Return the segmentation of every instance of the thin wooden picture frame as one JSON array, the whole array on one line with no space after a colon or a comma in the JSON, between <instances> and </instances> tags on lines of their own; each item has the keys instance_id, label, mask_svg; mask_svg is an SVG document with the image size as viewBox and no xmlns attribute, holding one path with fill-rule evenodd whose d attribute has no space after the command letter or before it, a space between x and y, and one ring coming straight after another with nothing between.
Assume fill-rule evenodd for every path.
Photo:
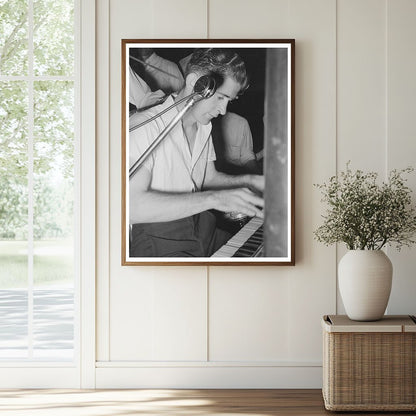
<instances>
[{"instance_id":1,"label":"thin wooden picture frame","mask_svg":"<svg viewBox=\"0 0 416 416\"><path fill-rule=\"evenodd\" d=\"M121 39L122 161L122 266L167 265L232 265L290 266L295 264L295 39L224 40L142 39ZM226 175L234 176L226 189L219 188L212 178L221 177L223 181ZM246 212L230 209L237 195L244 200ZM264 193L258 192L259 175L264 177ZM264 218L251 217L256 213ZM242 179L255 176L252 181ZM246 71L241 70L241 60Z\"/></svg>"}]
</instances>

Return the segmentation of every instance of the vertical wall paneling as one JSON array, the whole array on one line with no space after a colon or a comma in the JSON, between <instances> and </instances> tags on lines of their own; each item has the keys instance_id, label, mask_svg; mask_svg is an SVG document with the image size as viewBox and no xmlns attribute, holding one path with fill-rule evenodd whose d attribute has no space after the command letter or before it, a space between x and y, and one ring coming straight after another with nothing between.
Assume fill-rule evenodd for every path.
<instances>
[{"instance_id":1,"label":"vertical wall paneling","mask_svg":"<svg viewBox=\"0 0 416 416\"><path fill-rule=\"evenodd\" d=\"M207 354L206 325L207 320L206 287L206 276L203 268L191 268L181 271L174 280L169 275L161 276L154 280L153 292L155 297L153 304L154 311L153 332L153 352L156 359L160 361L206 361Z\"/></svg>"},{"instance_id":2,"label":"vertical wall paneling","mask_svg":"<svg viewBox=\"0 0 416 416\"><path fill-rule=\"evenodd\" d=\"M288 278L282 268L268 267L259 268L253 267L234 267L230 268L210 267L209 304L209 341L210 361L214 362L218 361L239 362L283 361L288 360L288 319L287 315L288 307Z\"/></svg>"},{"instance_id":3,"label":"vertical wall paneling","mask_svg":"<svg viewBox=\"0 0 416 416\"><path fill-rule=\"evenodd\" d=\"M289 4L288 27L289 34L296 39L296 251L297 263L294 269L288 269L289 294L289 307L286 313L290 328L288 343L291 360L304 360L321 361L320 317L328 311L335 311L335 247L326 247L313 241L313 231L320 222L322 213L319 192L312 186L335 173L336 127L336 2L329 0L291 0Z\"/></svg>"},{"instance_id":4,"label":"vertical wall paneling","mask_svg":"<svg viewBox=\"0 0 416 416\"><path fill-rule=\"evenodd\" d=\"M386 1L374 0L338 0L337 31L337 106L338 118L337 153L338 170L344 170L346 164L350 159L352 168L384 172L386 131L386 26Z\"/></svg>"},{"instance_id":5,"label":"vertical wall paneling","mask_svg":"<svg viewBox=\"0 0 416 416\"><path fill-rule=\"evenodd\" d=\"M186 268L172 267L165 273L155 268L146 268L144 272L128 278L121 277L119 283L112 285L112 297L121 303L116 306L112 305L111 334L111 360L119 361L206 361L207 352L206 327L206 277L203 269L195 267Z\"/></svg>"},{"instance_id":6,"label":"vertical wall paneling","mask_svg":"<svg viewBox=\"0 0 416 416\"><path fill-rule=\"evenodd\" d=\"M347 161L351 161L351 169L378 171L383 179L385 171L386 146L386 2L377 0L338 0L337 5L337 158L337 171L345 170ZM347 252L344 244L339 245L337 262ZM338 313L344 313L344 308L341 299L338 294Z\"/></svg>"},{"instance_id":7,"label":"vertical wall paneling","mask_svg":"<svg viewBox=\"0 0 416 416\"><path fill-rule=\"evenodd\" d=\"M337 309L336 268L338 260L336 247L327 247L313 240L313 230L320 224L323 211L319 192L312 184L325 181L351 161L353 168L377 170L382 176L391 168L415 165L416 144L415 135L416 59L414 53L416 3L411 0L226 0L108 0L98 3L97 111L97 226L97 272L97 387L321 387L321 316L328 313L343 312L342 303ZM295 38L296 45L296 267L120 267L121 207L121 119L121 38L206 38ZM389 249L395 272L389 313L416 313L414 299L416 289L414 248L398 253ZM409 183L415 191L416 179L414 175ZM339 257L345 249L339 246Z\"/></svg>"},{"instance_id":8,"label":"vertical wall paneling","mask_svg":"<svg viewBox=\"0 0 416 416\"><path fill-rule=\"evenodd\" d=\"M209 32L210 38L240 38L244 39L257 38L287 38L289 0L259 0L250 2L246 0L209 0Z\"/></svg>"},{"instance_id":9,"label":"vertical wall paneling","mask_svg":"<svg viewBox=\"0 0 416 416\"><path fill-rule=\"evenodd\" d=\"M153 18L153 32L151 38L206 38L207 34L207 22L206 15L207 11L206 0L174 0L156 0L152 2L154 12L152 16Z\"/></svg>"},{"instance_id":10,"label":"vertical wall paneling","mask_svg":"<svg viewBox=\"0 0 416 416\"><path fill-rule=\"evenodd\" d=\"M387 169L400 169L410 166L416 167L416 127L415 123L416 113L415 99L416 95L416 56L414 42L416 35L415 19L416 15L416 2L412 0L388 0L387 29L387 41L388 93L388 104ZM393 263L393 287L388 309L389 313L415 313L416 281L415 277L416 261L416 248L409 249L405 248L399 253L393 248L388 249L388 253ZM414 202L416 202L416 171L408 177L408 185L413 191Z\"/></svg>"}]
</instances>

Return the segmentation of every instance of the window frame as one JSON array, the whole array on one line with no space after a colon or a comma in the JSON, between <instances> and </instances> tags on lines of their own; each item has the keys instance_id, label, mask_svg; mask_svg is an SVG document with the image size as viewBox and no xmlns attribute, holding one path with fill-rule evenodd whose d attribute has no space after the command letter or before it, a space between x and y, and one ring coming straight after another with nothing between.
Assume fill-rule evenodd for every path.
<instances>
[{"instance_id":1,"label":"window frame","mask_svg":"<svg viewBox=\"0 0 416 416\"><path fill-rule=\"evenodd\" d=\"M29 18L29 45L28 52L29 69L27 76L1 76L1 80L8 81L23 80L29 82L29 108L28 112L29 128L29 158L33 157L33 98L34 82L41 80L66 80L73 78L75 89L75 164L74 216L75 221L74 246L74 302L75 308L74 331L74 358L72 362L58 361L31 361L27 360L0 361L0 388L46 388L50 387L71 388L95 388L95 382L95 23L95 0L74 0L75 64L73 77L49 76L33 76L33 30L33 0L28 0ZM32 292L29 308L33 305L33 269L29 274L31 278L28 290ZM33 237L29 235L28 241L32 241L32 246L28 250L32 258L28 266L33 268ZM29 181L33 180L33 163L29 160ZM29 204L29 217L33 215L33 200Z\"/></svg>"}]
</instances>

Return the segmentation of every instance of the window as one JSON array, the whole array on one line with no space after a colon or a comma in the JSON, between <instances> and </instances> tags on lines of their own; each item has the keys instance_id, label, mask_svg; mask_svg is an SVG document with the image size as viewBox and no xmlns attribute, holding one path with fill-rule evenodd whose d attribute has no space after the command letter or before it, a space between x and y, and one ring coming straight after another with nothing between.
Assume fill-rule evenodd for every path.
<instances>
[{"instance_id":1,"label":"window","mask_svg":"<svg viewBox=\"0 0 416 416\"><path fill-rule=\"evenodd\" d=\"M78 203L78 181L76 173L78 164L77 103L78 79L76 75L75 0L0 0L0 316L0 360L59 361L72 361L74 357L75 311L75 288L77 284L76 252L75 247L79 238L77 229Z\"/></svg>"}]
</instances>

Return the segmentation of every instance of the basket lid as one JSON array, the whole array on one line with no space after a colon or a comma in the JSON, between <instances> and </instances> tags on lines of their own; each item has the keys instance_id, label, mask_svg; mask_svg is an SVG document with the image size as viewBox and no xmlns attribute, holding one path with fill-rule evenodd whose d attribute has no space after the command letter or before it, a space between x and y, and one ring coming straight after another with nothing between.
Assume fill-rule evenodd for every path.
<instances>
[{"instance_id":1,"label":"basket lid","mask_svg":"<svg viewBox=\"0 0 416 416\"><path fill-rule=\"evenodd\" d=\"M409 315L386 315L381 320L375 321L355 321L351 320L345 315L324 315L322 322L322 328L328 332L416 332L416 318Z\"/></svg>"}]
</instances>

